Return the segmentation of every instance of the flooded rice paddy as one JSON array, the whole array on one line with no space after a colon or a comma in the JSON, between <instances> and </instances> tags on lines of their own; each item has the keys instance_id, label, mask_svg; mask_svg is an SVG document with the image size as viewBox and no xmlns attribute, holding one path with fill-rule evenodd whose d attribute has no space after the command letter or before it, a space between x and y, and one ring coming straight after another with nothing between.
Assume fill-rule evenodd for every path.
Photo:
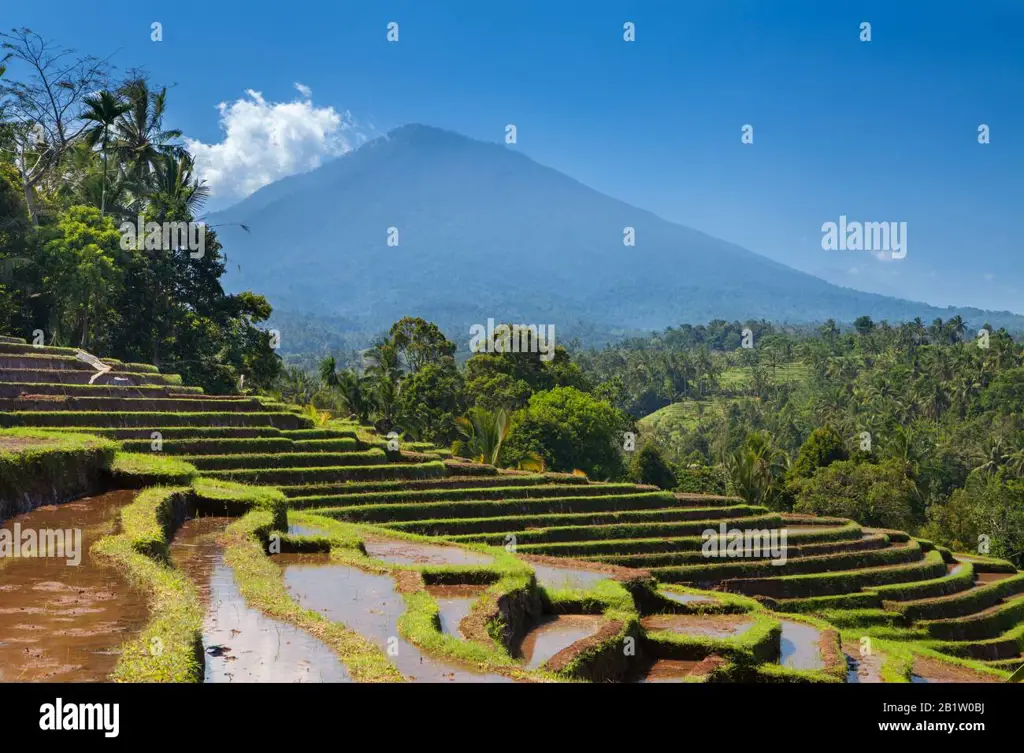
<instances>
[{"instance_id":1,"label":"flooded rice paddy","mask_svg":"<svg viewBox=\"0 0 1024 753\"><path fill-rule=\"evenodd\" d=\"M121 644L139 633L149 617L145 596L131 587L112 566L91 556L90 549L101 537L117 532L119 510L134 500L134 491L118 491L57 505L44 506L4 522L0 532L0 681L105 682L117 663Z\"/></svg>"},{"instance_id":2,"label":"flooded rice paddy","mask_svg":"<svg viewBox=\"0 0 1024 753\"><path fill-rule=\"evenodd\" d=\"M270 618L247 605L235 582L231 568L225 564L222 547L217 539L230 522L229 518L206 517L187 521L177 533L170 546L172 562L192 579L199 589L206 611L203 627L203 645L205 656L204 681L212 683L245 682L292 682L319 683L352 681L347 671L330 648L298 627Z\"/></svg>"}]
</instances>

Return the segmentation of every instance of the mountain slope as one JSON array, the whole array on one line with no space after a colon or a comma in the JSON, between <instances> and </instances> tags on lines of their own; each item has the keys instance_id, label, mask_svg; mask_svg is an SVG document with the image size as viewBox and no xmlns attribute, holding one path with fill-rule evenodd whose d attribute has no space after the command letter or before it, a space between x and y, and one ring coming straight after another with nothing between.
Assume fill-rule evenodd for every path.
<instances>
[{"instance_id":1,"label":"mountain slope","mask_svg":"<svg viewBox=\"0 0 1024 753\"><path fill-rule=\"evenodd\" d=\"M659 329L678 322L758 318L792 322L851 320L862 314L893 320L963 315L974 328L986 323L1020 329L1024 317L967 309L943 309L838 287L729 243L667 221L591 189L510 149L419 124L403 127L313 171L268 185L237 205L209 217L210 224L246 223L252 234L227 226L218 231L229 256L227 283L231 289L250 289L265 294L278 310L340 316L367 330L380 329L403 315L423 315L455 334L489 318L559 325L579 320L611 328ZM636 247L623 245L625 227L635 227ZM398 228L398 247L388 247L388 228Z\"/></svg>"}]
</instances>

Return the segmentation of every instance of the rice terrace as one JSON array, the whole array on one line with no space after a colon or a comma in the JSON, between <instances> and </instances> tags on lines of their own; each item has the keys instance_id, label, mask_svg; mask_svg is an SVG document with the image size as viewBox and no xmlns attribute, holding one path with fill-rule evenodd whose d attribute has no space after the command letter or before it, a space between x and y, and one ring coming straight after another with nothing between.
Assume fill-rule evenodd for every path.
<instances>
[{"instance_id":1,"label":"rice terrace","mask_svg":"<svg viewBox=\"0 0 1024 753\"><path fill-rule=\"evenodd\" d=\"M496 739L610 739L610 730L686 727L689 739L774 733L817 741L930 732L958 737L1014 732L1024 672L1024 266L1019 244L1024 5L997 0L890 3L593 0L586 3L261 3L88 4L56 0L6 7L0 30L0 684L8 730L52 747L100 739L138 747L185 734L202 745L301 745L311 730L372 745L439 738L442 719L478 748Z\"/></svg>"},{"instance_id":2,"label":"rice terrace","mask_svg":"<svg viewBox=\"0 0 1024 753\"><path fill-rule=\"evenodd\" d=\"M513 470L451 457L451 451L411 442L398 450L358 421L308 418L301 409L264 398L211 396L149 365L111 360L100 377L70 349L33 345L6 336L0 343L4 537L10 548L15 530L84 530L85 558L77 568L44 556L5 556L0 602L2 680L198 682L1001 682L1024 661L1024 575L1008 561L950 550L899 531L865 527L852 520L777 513L729 496L665 492L651 485L593 482L581 475ZM734 531L782 530L787 557L781 564L767 542L735 540Z\"/></svg>"}]
</instances>

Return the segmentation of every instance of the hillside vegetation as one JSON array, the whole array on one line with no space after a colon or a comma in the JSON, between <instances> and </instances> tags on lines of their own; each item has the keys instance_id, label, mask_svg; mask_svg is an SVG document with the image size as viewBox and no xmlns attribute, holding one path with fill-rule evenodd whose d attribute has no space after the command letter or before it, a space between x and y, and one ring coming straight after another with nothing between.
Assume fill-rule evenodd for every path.
<instances>
[{"instance_id":1,"label":"hillside vegetation","mask_svg":"<svg viewBox=\"0 0 1024 753\"><path fill-rule=\"evenodd\" d=\"M398 623L403 635L422 650L511 679L625 680L658 668L685 666L686 681L843 682L868 656L851 647L870 644L877 663L864 665L862 680L905 682L915 677L969 681L1000 680L1022 661L1024 575L1003 559L955 553L897 530L872 528L838 517L792 516L733 497L674 493L632 483L596 483L581 475L504 470L487 463L445 460L447 453L422 445L410 452L356 421L299 415L299 409L246 397L218 398L179 385L175 376L122 364L90 386L79 382L91 369L60 351L8 339L0 343L0 373L9 375L31 351L35 367L0 381L10 403L1 423L33 428L32 438L66 430L116 439L125 454L119 466L140 484L151 471L157 484L185 467L202 477L175 479L176 489L152 489L123 511L124 533L105 539L99 549L153 594L151 622L118 663L117 678L194 680L200 676L189 658L200 629L193 587L159 560L174 534L179 507L242 517L229 531L226 551L246 598L260 610L320 635L360 680L401 680L381 653L351 629L298 609L266 565L266 537L276 528L290 551L330 551L331 561L391 574L405 584L407 616ZM546 615L594 615L594 636L573 644L531 674L515 657L516 635L501 631L510 617L528 629ZM426 541L432 537L494 559L491 565L418 565L413 583L402 569L374 559L381 540ZM708 530L790 530L785 561L767 548L754 556L708 559ZM442 633L429 585L490 583L462 627L463 641ZM167 391L135 398L118 380L127 379ZM44 404L32 397L37 388L60 383L67 391ZM621 648L628 637L643 639L644 653L632 662ZM142 651L152 640L163 641L170 653ZM290 533L289 522L320 533Z\"/></svg>"}]
</instances>

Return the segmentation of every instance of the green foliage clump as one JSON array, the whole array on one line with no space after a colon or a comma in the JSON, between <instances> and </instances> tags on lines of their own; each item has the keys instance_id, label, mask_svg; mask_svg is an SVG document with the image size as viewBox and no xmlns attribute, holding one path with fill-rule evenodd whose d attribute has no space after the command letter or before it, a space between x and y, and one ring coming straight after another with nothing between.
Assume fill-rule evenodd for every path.
<instances>
[{"instance_id":1,"label":"green foliage clump","mask_svg":"<svg viewBox=\"0 0 1024 753\"><path fill-rule=\"evenodd\" d=\"M987 544L987 550L980 553L1011 560L1019 567L1024 565L1024 481L1013 478L1004 473L998 473L988 477L978 474L972 475L964 488L953 491L950 501L943 505L934 505L929 511L930 520L923 533L936 539L948 542L950 547L956 551L978 551L982 543Z\"/></svg>"},{"instance_id":2,"label":"green foliage clump","mask_svg":"<svg viewBox=\"0 0 1024 753\"><path fill-rule=\"evenodd\" d=\"M790 477L800 479L812 477L817 470L837 461L848 460L849 456L843 439L833 427L829 426L814 429L801 446L796 458L790 469Z\"/></svg>"},{"instance_id":3,"label":"green foliage clump","mask_svg":"<svg viewBox=\"0 0 1024 753\"><path fill-rule=\"evenodd\" d=\"M477 353L466 364L466 394L470 403L488 411L496 411L500 409L515 410L524 407L533 394L561 387L571 387L583 392L590 391L590 382L564 348L556 346L551 361L542 361L537 353L527 352L511 353Z\"/></svg>"},{"instance_id":4,"label":"green foliage clump","mask_svg":"<svg viewBox=\"0 0 1024 753\"><path fill-rule=\"evenodd\" d=\"M677 470L676 475L678 482L675 491L685 493L698 493L721 495L726 494L728 483L728 476L725 470L719 466L713 466L692 464Z\"/></svg>"},{"instance_id":5,"label":"green foliage clump","mask_svg":"<svg viewBox=\"0 0 1024 753\"><path fill-rule=\"evenodd\" d=\"M657 486L663 489L674 489L677 485L676 474L670 465L665 461L657 447L649 443L645 443L630 460L629 471L629 478L639 484L647 484Z\"/></svg>"},{"instance_id":6,"label":"green foliage clump","mask_svg":"<svg viewBox=\"0 0 1024 753\"><path fill-rule=\"evenodd\" d=\"M573 387L559 387L532 396L525 408L515 414L503 450L503 457L507 463L513 464L535 452L543 458L547 467L555 471L582 470L594 479L620 479L624 471L624 465L619 448L625 425L622 415L610 405Z\"/></svg>"},{"instance_id":7,"label":"green foliage clump","mask_svg":"<svg viewBox=\"0 0 1024 753\"><path fill-rule=\"evenodd\" d=\"M915 488L913 481L909 478L907 465L895 459L876 464L847 461L835 461L829 466L817 470L812 477L799 483L794 506L794 512L825 516L849 518L864 525L904 530L914 526L913 499Z\"/></svg>"},{"instance_id":8,"label":"green foliage clump","mask_svg":"<svg viewBox=\"0 0 1024 753\"><path fill-rule=\"evenodd\" d=\"M407 415L419 411L418 437L425 441L445 446L458 436L457 420L465 409L463 379L455 364L454 359L449 357L439 362L427 362L415 372L406 377L406 383L400 394L401 411Z\"/></svg>"},{"instance_id":9,"label":"green foliage clump","mask_svg":"<svg viewBox=\"0 0 1024 753\"><path fill-rule=\"evenodd\" d=\"M105 64L86 57L55 64L64 54L46 62L37 79L19 80L8 74L1 83L0 99L15 97L52 138L43 151L0 165L0 330L24 333L42 330L50 344L77 347L126 362L173 366L189 382L216 394L236 392L242 375L250 387L265 387L276 376L281 364L270 343L270 334L258 327L272 312L265 298L248 292L226 295L221 284L227 261L214 231L197 221L210 190L197 178L194 158L180 141L182 132L164 127L168 91L153 89L144 75L134 70L122 82L112 80ZM24 30L5 36L7 56L28 64L19 70L33 70L35 43L47 50L49 43ZM18 153L16 133L25 124L5 121L0 111L0 153Z\"/></svg>"}]
</instances>

